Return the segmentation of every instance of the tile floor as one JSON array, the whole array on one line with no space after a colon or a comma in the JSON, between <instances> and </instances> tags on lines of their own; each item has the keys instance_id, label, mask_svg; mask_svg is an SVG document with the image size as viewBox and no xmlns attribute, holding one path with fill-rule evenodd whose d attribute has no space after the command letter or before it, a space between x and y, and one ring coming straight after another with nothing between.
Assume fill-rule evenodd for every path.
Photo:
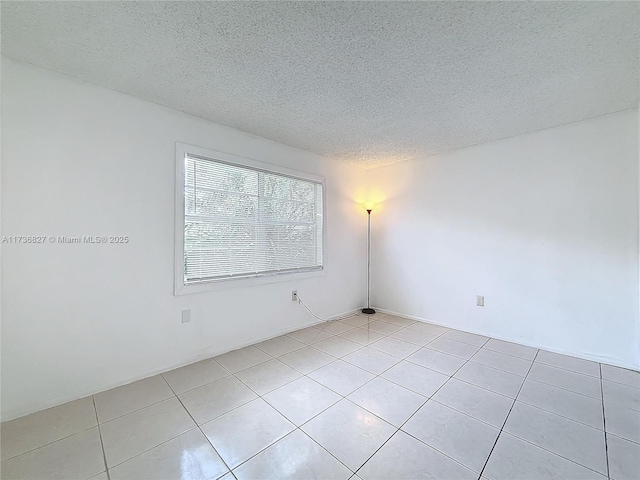
<instances>
[{"instance_id":1,"label":"tile floor","mask_svg":"<svg viewBox=\"0 0 640 480\"><path fill-rule=\"evenodd\" d=\"M377 314L373 316L355 315L295 332L134 383L4 423L1 427L2 479L225 479L406 479L429 478L456 479L640 479L640 373L389 315Z\"/></svg>"}]
</instances>

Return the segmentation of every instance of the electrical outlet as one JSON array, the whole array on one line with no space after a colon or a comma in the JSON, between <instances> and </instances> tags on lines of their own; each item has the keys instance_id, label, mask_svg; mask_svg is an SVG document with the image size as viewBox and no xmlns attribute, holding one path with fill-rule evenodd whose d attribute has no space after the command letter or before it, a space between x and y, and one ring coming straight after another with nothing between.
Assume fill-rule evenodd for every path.
<instances>
[{"instance_id":1,"label":"electrical outlet","mask_svg":"<svg viewBox=\"0 0 640 480\"><path fill-rule=\"evenodd\" d=\"M297 291L298 290L293 290L292 292L292 296L291 300L293 301L297 301L298 300Z\"/></svg>"},{"instance_id":2,"label":"electrical outlet","mask_svg":"<svg viewBox=\"0 0 640 480\"><path fill-rule=\"evenodd\" d=\"M478 295L476 305L482 307L484 307L484 296L482 296Z\"/></svg>"},{"instance_id":3,"label":"electrical outlet","mask_svg":"<svg viewBox=\"0 0 640 480\"><path fill-rule=\"evenodd\" d=\"M182 314L181 319L182 323L186 323L190 322L190 309L184 309L183 311L182 309Z\"/></svg>"}]
</instances>

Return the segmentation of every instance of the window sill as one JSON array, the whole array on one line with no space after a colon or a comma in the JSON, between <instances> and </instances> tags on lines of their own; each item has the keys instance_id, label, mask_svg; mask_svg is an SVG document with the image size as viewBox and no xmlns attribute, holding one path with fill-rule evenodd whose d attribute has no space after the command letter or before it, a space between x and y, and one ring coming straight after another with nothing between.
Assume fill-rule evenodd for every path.
<instances>
[{"instance_id":1,"label":"window sill","mask_svg":"<svg viewBox=\"0 0 640 480\"><path fill-rule=\"evenodd\" d=\"M179 296L210 292L234 288L240 288L282 282L288 282L311 278L326 276L326 270L323 268L318 270L295 273L274 274L254 277L216 280L185 285L181 281L176 283L174 287L174 296Z\"/></svg>"}]
</instances>

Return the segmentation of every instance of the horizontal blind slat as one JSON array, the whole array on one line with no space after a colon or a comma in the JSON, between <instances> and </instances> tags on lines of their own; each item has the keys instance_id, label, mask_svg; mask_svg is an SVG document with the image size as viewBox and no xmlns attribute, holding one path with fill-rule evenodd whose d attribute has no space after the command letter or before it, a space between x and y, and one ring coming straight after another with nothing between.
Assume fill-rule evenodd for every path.
<instances>
[{"instance_id":1,"label":"horizontal blind slat","mask_svg":"<svg viewBox=\"0 0 640 480\"><path fill-rule=\"evenodd\" d=\"M235 278L311 270L322 268L323 201L321 183L212 160L185 155L185 221L184 244L184 277L186 283L225 278Z\"/></svg>"}]
</instances>

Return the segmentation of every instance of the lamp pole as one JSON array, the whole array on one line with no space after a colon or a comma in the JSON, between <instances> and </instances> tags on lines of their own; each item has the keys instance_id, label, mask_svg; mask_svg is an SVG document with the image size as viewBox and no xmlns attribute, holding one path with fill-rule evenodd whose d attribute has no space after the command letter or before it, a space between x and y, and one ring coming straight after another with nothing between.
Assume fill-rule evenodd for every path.
<instances>
[{"instance_id":1,"label":"lamp pole","mask_svg":"<svg viewBox=\"0 0 640 480\"><path fill-rule=\"evenodd\" d=\"M371 209L367 209L368 217L368 232L367 255L367 308L362 309L362 313L367 314L375 314L375 310L370 307L370 267L371 257L370 253L371 247Z\"/></svg>"}]
</instances>

